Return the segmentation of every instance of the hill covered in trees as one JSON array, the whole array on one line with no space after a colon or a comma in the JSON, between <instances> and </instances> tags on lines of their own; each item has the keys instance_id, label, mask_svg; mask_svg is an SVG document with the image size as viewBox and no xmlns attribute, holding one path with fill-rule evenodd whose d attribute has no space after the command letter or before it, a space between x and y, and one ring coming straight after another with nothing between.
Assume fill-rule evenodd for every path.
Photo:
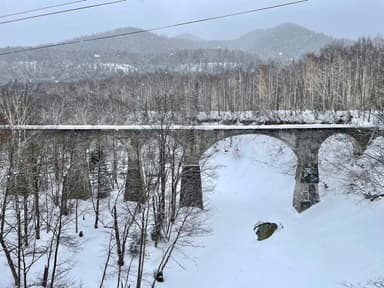
<instances>
[{"instance_id":1,"label":"hill covered in trees","mask_svg":"<svg viewBox=\"0 0 384 288\"><path fill-rule=\"evenodd\" d=\"M12 55L5 55L0 57L0 85L12 80L27 82L38 82L42 81L59 82L69 82L90 79L103 79L116 75L125 75L133 72L146 73L165 69L178 72L203 72L215 73L225 70L242 67L244 69L263 60L273 59L282 62L290 61L310 52L317 52L323 47L337 40L323 34L317 33L295 24L285 23L273 28L262 30L255 30L236 39L223 41L203 40L190 35L183 35L176 37L167 37L148 32L130 35L129 37L119 37L90 42L84 42L71 45L40 50L36 50ZM85 40L96 37L105 37L117 34L135 33L141 30L136 28L124 28L106 32L82 37L74 40ZM26 47L11 47L0 49L0 53L20 49Z\"/></svg>"},{"instance_id":2,"label":"hill covered in trees","mask_svg":"<svg viewBox=\"0 0 384 288\"><path fill-rule=\"evenodd\" d=\"M384 40L361 39L352 46L336 44L323 48L319 54L308 54L296 61L284 64L277 62L259 63L246 68L236 67L215 73L197 72L160 71L148 73L133 72L127 75L120 75L100 80L95 79L66 83L55 83L47 82L36 84L26 84L10 83L2 87L0 91L3 100L10 99L22 91L28 95L34 123L69 124L123 124L149 121L151 112L169 112L184 116L190 120L197 119L198 113L216 111L220 113L226 111L234 113L244 111L253 111L261 114L273 111L286 111L297 112L308 110L315 112L356 110L373 111L382 111L384 106ZM187 121L184 117L181 121Z\"/></svg>"}]
</instances>

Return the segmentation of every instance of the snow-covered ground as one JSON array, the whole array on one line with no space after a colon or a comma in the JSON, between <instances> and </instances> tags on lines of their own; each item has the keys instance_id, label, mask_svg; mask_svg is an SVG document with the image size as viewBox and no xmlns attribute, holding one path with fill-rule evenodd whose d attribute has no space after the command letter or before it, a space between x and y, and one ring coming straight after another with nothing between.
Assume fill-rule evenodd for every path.
<instances>
[{"instance_id":1,"label":"snow-covered ground","mask_svg":"<svg viewBox=\"0 0 384 288\"><path fill-rule=\"evenodd\" d=\"M242 136L235 150L226 148L227 153L219 153L209 162L223 166L217 171L216 186L214 192L206 195L211 216L210 220L212 232L202 241L204 248L184 251L187 256L183 261L184 269L173 262L166 273L166 281L162 287L172 288L213 287L265 287L324 288L341 287L343 282L359 283L381 276L384 263L384 250L381 244L384 239L384 232L382 228L384 212L384 202L362 202L339 193L342 185L338 179L328 174L331 160L320 165L321 181L327 181L328 189L320 184L321 202L300 215L291 206L294 187L294 155L288 148L279 146L279 142L267 137L259 136ZM272 221L281 225L279 231L267 240L258 242L252 226L259 221ZM330 141L321 151L321 159L329 158L330 148L338 143Z\"/></svg>"},{"instance_id":2,"label":"snow-covered ground","mask_svg":"<svg viewBox=\"0 0 384 288\"><path fill-rule=\"evenodd\" d=\"M351 146L332 139L323 144L320 155L320 191L321 202L303 213L299 214L292 208L292 201L296 160L294 154L278 140L264 136L241 136L234 139L220 142L215 148L218 152L209 161L208 166L217 166L215 179L203 179L204 188L208 188L215 183L215 188L205 194L205 201L207 224L210 229L209 233L195 240L194 247L186 247L182 250L177 250L164 271L165 282L157 286L165 288L262 287L325 288L342 287L342 282L361 283L381 276L384 263L384 229L382 229L384 216L384 201L368 202L341 193L344 186L332 169L333 161L340 161L331 155L342 146ZM99 287L99 281L102 274L110 229L93 229L94 216L88 216L81 220L80 228L85 234L83 246L73 257L73 264L69 276L78 283L82 282L84 288ZM280 229L266 241L258 241L252 227L259 221L270 221L280 224ZM0 253L0 288L11 287L11 277L3 255ZM147 251L149 260L157 257L156 248L152 248ZM111 281L104 287L116 287L115 281ZM149 282L145 282L143 287L150 287ZM324 182L329 186L325 190ZM148 271L153 271L155 264ZM151 277L150 273L145 276Z\"/></svg>"},{"instance_id":3,"label":"snow-covered ground","mask_svg":"<svg viewBox=\"0 0 384 288\"><path fill-rule=\"evenodd\" d=\"M202 123L206 122L210 123L215 122L219 123L236 122L239 124L243 123L247 125L252 124L314 124L343 124L350 124L358 126L369 126L376 125L380 119L377 117L380 113L377 111L360 111L356 110L344 111L321 111L323 112L306 110L301 111L283 110L277 110L273 111L240 111L236 112L222 111L198 112L197 119Z\"/></svg>"}]
</instances>

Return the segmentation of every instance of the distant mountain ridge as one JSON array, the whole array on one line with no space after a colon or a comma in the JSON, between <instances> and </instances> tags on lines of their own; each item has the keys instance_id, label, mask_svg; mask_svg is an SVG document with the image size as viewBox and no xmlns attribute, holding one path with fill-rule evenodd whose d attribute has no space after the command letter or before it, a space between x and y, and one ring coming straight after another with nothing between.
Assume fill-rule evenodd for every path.
<instances>
[{"instance_id":1,"label":"distant mountain ridge","mask_svg":"<svg viewBox=\"0 0 384 288\"><path fill-rule=\"evenodd\" d=\"M317 33L299 25L291 23L284 23L275 27L267 29L260 29L254 30L244 35L237 39L222 43L223 47L231 49L238 49L257 54L260 58L265 59L285 58L286 59L297 58L309 52L316 52L323 47L337 40L322 33Z\"/></svg>"},{"instance_id":2,"label":"distant mountain ridge","mask_svg":"<svg viewBox=\"0 0 384 288\"><path fill-rule=\"evenodd\" d=\"M175 38L187 40L196 42L200 42L207 41L191 33L183 33L181 34L180 34L174 37Z\"/></svg>"},{"instance_id":3,"label":"distant mountain ridge","mask_svg":"<svg viewBox=\"0 0 384 288\"><path fill-rule=\"evenodd\" d=\"M315 52L337 40L321 33L314 32L301 26L290 23L285 23L272 28L254 30L234 40L205 40L191 34L183 34L173 37L169 37L148 32L136 33L142 29L127 27L77 38L74 40L84 40L92 38L102 38L117 34L130 35L74 44L39 50L32 51L0 57L0 84L13 80L32 82L49 81L64 81L68 82L86 79L95 79L106 78L119 74L150 72L160 69L166 69L178 72L205 72L214 73L218 71L247 67L263 60L274 59L283 62L298 58L306 53ZM0 49L0 51L9 51L16 48L9 47Z\"/></svg>"},{"instance_id":4,"label":"distant mountain ridge","mask_svg":"<svg viewBox=\"0 0 384 288\"><path fill-rule=\"evenodd\" d=\"M157 53L188 49L220 49L241 50L245 52L255 54L260 58L265 60L269 59L282 58L286 59L297 58L308 52L315 52L327 45L337 40L322 33L318 33L296 24L290 23L283 23L278 26L266 29L256 29L245 34L236 39L230 40L205 40L189 33L179 35L175 37L168 37L148 32L133 34L129 36L112 38L100 41L91 42L65 47L65 49L86 50L121 50L128 51L132 53ZM142 29L127 27L83 37L77 39L88 39L92 37L100 37L109 36L115 34L121 34L134 33Z\"/></svg>"}]
</instances>

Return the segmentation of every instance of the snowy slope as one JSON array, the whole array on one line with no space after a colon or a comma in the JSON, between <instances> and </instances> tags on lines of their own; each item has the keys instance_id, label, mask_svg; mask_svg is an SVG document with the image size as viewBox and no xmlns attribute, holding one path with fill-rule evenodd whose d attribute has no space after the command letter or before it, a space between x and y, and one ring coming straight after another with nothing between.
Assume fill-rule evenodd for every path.
<instances>
[{"instance_id":1,"label":"snowy slope","mask_svg":"<svg viewBox=\"0 0 384 288\"><path fill-rule=\"evenodd\" d=\"M298 214L292 207L292 201L296 160L294 154L278 140L264 136L241 136L234 139L220 142L214 149L218 151L209 161L208 166L217 166L215 179L204 178L203 184L206 189L215 184L213 191L205 193L205 203L210 233L196 240L200 247L188 247L176 251L164 272L165 282L157 287L169 288L258 287L265 288L289 287L298 288L327 288L340 287L343 282L359 283L381 276L384 263L384 249L382 245L384 234L382 227L384 212L384 201L366 202L341 194L343 185L334 170L332 161L341 161L331 155L341 147L350 147L350 143L340 144L335 137L323 144L320 155L321 202L302 214ZM83 245L72 257L71 279L77 283L82 283L84 288L99 287L100 279L102 274L110 229L93 229L93 218L91 211L80 224L80 229L84 231ZM259 221L272 221L280 224L280 228L269 240L258 242L252 226ZM3 255L0 253L0 288L11 287L11 277ZM157 265L159 253L154 247L148 250L149 266L144 287L150 287L151 274ZM116 287L113 276L104 287ZM328 189L324 189L324 183L328 184Z\"/></svg>"},{"instance_id":2,"label":"snowy slope","mask_svg":"<svg viewBox=\"0 0 384 288\"><path fill-rule=\"evenodd\" d=\"M294 185L293 168L294 156L285 146L281 154L275 155L280 148L278 141L265 137L243 136L236 150L239 157L234 157L233 148L226 153L220 153L210 160L212 164L224 165L218 170L215 191L207 196L211 210L212 233L204 241L204 249L191 249L185 253L194 260L186 259L185 271L175 264L167 272L167 280L163 286L168 288L189 287L209 288L214 287L266 287L325 288L340 287L343 282L357 283L377 278L381 274L384 263L384 255L381 243L384 239L382 224L384 213L384 202L363 203L335 192L333 188L339 188L337 181L329 181L330 185L326 191L321 184L321 203L299 215L291 206ZM267 241L258 242L252 228L257 221L273 221L284 226ZM324 164L320 172L323 181L331 180ZM328 157L328 147L323 148L321 157Z\"/></svg>"}]
</instances>

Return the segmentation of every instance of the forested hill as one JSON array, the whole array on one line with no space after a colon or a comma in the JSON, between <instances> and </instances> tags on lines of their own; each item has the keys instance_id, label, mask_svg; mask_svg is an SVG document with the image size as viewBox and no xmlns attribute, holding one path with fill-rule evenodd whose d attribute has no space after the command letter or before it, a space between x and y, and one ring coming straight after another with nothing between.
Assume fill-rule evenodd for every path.
<instances>
[{"instance_id":1,"label":"forested hill","mask_svg":"<svg viewBox=\"0 0 384 288\"><path fill-rule=\"evenodd\" d=\"M164 71L149 73L134 73L102 80L93 79L70 83L46 83L23 85L15 83L1 87L0 94L4 101L13 101L19 95L27 95L32 117L28 123L61 124L119 124L136 123L149 120L152 111L168 112L174 115L182 115L193 119L201 112L216 111L220 112L227 111L234 113L246 111L269 115L273 111L289 111L293 113L309 110L316 114L326 111L362 110L369 111L383 111L384 103L384 40L375 40L363 39L351 46L337 44L325 47L318 55L309 54L296 61L285 64L278 63L260 64L249 69L237 68L216 73L183 73Z\"/></svg>"},{"instance_id":2,"label":"forested hill","mask_svg":"<svg viewBox=\"0 0 384 288\"><path fill-rule=\"evenodd\" d=\"M12 55L0 56L0 84L13 80L28 82L50 81L54 82L83 80L96 78L101 79L120 74L153 72L162 69L180 72L206 72L215 73L233 68L248 67L262 60L274 59L282 62L298 58L306 53L319 51L323 47L335 41L335 39L294 24L286 23L273 28L262 30L255 30L244 35L237 39L224 41L208 41L200 39L192 35L182 35L178 37L167 37L147 32L133 35L71 45L28 52ZM134 32L140 30L136 28L123 28L116 30L78 38L80 40L117 34ZM8 51L16 48L0 48L0 52Z\"/></svg>"},{"instance_id":3,"label":"forested hill","mask_svg":"<svg viewBox=\"0 0 384 288\"><path fill-rule=\"evenodd\" d=\"M291 23L285 23L269 29L257 29L246 34L237 39L228 41L212 41L217 45L229 49L237 49L257 54L262 60L270 59L286 61L287 60L297 59L307 53L320 51L318 50L335 41L336 40L324 34L314 32L301 26Z\"/></svg>"},{"instance_id":4,"label":"forested hill","mask_svg":"<svg viewBox=\"0 0 384 288\"><path fill-rule=\"evenodd\" d=\"M247 53L255 54L260 58L264 60L282 58L283 60L297 58L307 53L319 51L323 47L335 41L336 40L324 34L314 32L301 26L290 23L284 23L275 27L267 29L260 29L254 30L236 39L230 40L204 40L192 35L183 35L176 37L167 37L148 32L130 35L129 37L119 37L93 42L89 42L71 46L67 46L63 49L68 50L107 51L124 51L132 53L136 53L151 54L169 52L177 50L212 49L221 49L240 50ZM141 30L136 28L123 28L115 30L79 38L83 40L96 37L102 37L117 34L134 33Z\"/></svg>"}]
</instances>

